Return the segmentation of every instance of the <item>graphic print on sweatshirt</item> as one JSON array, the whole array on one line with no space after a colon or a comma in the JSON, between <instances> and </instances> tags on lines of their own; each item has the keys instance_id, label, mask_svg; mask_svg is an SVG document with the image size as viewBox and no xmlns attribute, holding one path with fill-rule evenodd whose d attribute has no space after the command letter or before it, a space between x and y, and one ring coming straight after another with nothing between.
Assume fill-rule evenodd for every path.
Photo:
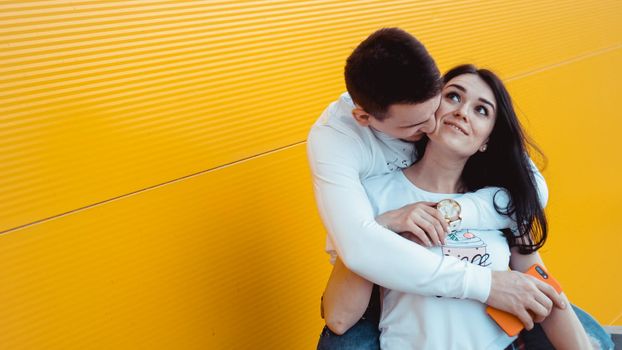
<instances>
[{"instance_id":1,"label":"graphic print on sweatshirt","mask_svg":"<svg viewBox=\"0 0 622 350\"><path fill-rule=\"evenodd\" d=\"M490 258L490 254L487 253L487 245L482 239L473 233L466 230L461 230L450 233L446 236L445 243L441 248L442 250L442 254L446 256L453 256L461 260L485 267L491 265Z\"/></svg>"},{"instance_id":2,"label":"graphic print on sweatshirt","mask_svg":"<svg viewBox=\"0 0 622 350\"><path fill-rule=\"evenodd\" d=\"M406 159L401 159L398 157L394 157L394 158L389 160L387 157L388 161L386 163L387 169L389 172L393 172L402 169L409 167L412 163L410 160Z\"/></svg>"}]
</instances>

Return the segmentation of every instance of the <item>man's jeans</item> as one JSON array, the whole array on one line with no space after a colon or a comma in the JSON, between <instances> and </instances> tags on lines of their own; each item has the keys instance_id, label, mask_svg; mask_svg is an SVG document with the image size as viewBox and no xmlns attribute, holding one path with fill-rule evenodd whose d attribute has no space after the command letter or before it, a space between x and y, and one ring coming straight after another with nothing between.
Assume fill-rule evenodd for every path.
<instances>
[{"instance_id":1,"label":"man's jeans","mask_svg":"<svg viewBox=\"0 0 622 350\"><path fill-rule=\"evenodd\" d=\"M380 350L378 324L380 311L379 306L378 287L374 285L374 291L371 298L370 305L366 311L362 319L360 320L344 334L340 336L334 333L325 326L322 332L318 343L317 350ZM600 348L604 350L614 349L614 345L612 339L598 323L597 321L584 311L573 305L572 306L574 310L589 336L594 340L600 344ZM536 350L554 349L547 338L541 326L538 324L530 331L525 331L521 332L520 336L523 340L528 350Z\"/></svg>"}]
</instances>

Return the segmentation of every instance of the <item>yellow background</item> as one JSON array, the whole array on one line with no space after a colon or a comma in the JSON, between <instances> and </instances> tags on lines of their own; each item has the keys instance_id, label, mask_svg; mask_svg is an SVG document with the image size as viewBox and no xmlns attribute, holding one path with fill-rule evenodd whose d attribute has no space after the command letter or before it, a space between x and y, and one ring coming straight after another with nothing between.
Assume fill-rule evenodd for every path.
<instances>
[{"instance_id":1,"label":"yellow background","mask_svg":"<svg viewBox=\"0 0 622 350\"><path fill-rule=\"evenodd\" d=\"M325 107L344 90L342 67L349 52L372 31L384 26L400 26L423 40L443 71L458 63L474 63L494 69L506 80L526 127L550 159L544 172L551 193L549 203L550 239L542 251L548 266L560 280L571 300L593 314L604 325L622 325L620 204L622 198L620 141L622 88L622 1L420 1L192 2L150 1L107 2L53 1L0 3L0 345L4 349L313 349L322 326L318 301L330 268L323 250L324 232L314 206L304 144L309 127Z\"/></svg>"}]
</instances>

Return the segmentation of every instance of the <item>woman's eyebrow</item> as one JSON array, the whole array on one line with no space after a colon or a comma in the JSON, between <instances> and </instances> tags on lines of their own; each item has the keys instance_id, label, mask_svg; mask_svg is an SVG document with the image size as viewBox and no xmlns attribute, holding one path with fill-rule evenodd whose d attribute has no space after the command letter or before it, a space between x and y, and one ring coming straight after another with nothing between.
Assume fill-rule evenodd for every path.
<instances>
[{"instance_id":1,"label":"woman's eyebrow","mask_svg":"<svg viewBox=\"0 0 622 350\"><path fill-rule=\"evenodd\" d=\"M494 111L495 107L490 101L489 101L485 99L480 97L479 100L489 105L493 108Z\"/></svg>"},{"instance_id":2,"label":"woman's eyebrow","mask_svg":"<svg viewBox=\"0 0 622 350\"><path fill-rule=\"evenodd\" d=\"M452 87L452 86L464 92L466 92L466 90L463 86L456 84L449 84L448 87Z\"/></svg>"},{"instance_id":3,"label":"woman's eyebrow","mask_svg":"<svg viewBox=\"0 0 622 350\"><path fill-rule=\"evenodd\" d=\"M456 84L449 84L448 87L454 87L466 93L468 91L463 86ZM489 105L494 109L495 109L495 107L493 103L485 99L480 97L479 100Z\"/></svg>"}]
</instances>

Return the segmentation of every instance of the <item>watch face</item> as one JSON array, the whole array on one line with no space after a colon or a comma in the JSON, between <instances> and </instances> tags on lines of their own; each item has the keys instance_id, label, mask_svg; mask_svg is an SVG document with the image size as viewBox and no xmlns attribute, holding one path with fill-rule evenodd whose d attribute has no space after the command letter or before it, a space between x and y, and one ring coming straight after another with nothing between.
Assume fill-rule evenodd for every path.
<instances>
[{"instance_id":1,"label":"watch face","mask_svg":"<svg viewBox=\"0 0 622 350\"><path fill-rule=\"evenodd\" d=\"M437 204L437 208L446 219L458 219L460 214L460 208L459 204L455 201L450 199L446 199L441 201Z\"/></svg>"}]
</instances>

